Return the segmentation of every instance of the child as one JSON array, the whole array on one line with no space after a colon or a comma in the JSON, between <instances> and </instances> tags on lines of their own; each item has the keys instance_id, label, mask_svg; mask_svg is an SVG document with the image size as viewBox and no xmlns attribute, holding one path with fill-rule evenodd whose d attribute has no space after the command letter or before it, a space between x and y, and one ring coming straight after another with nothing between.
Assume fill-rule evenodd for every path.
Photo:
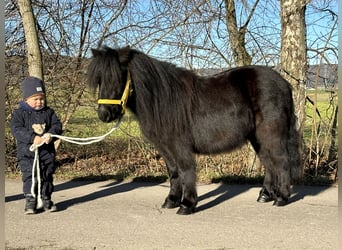
<instances>
[{"instance_id":1,"label":"child","mask_svg":"<svg viewBox=\"0 0 342 250\"><path fill-rule=\"evenodd\" d=\"M12 114L11 127L11 131L17 142L17 160L22 173L23 191L26 199L25 210L25 214L33 214L37 212L37 197L38 191L37 178L32 184L32 175L37 176L37 173L32 173L32 169L34 161L35 152L30 151L31 144L39 145L43 143L38 149L40 174L41 178L41 188L40 192L43 203L43 207L45 211L56 211L56 207L51 200L51 196L54 187L53 182L53 175L55 171L55 148L51 134L61 135L62 131L62 125L60 121L53 110L46 105L45 87L43 81L35 77L28 77L22 83L22 95L23 101L20 101L19 106ZM34 185L34 192L35 193L31 193L31 186Z\"/></svg>"}]
</instances>

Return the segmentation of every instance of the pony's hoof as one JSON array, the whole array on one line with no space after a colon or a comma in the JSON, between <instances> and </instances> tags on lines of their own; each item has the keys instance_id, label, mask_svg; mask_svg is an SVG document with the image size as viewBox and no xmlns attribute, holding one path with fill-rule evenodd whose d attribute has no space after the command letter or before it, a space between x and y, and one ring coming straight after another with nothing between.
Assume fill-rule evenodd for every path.
<instances>
[{"instance_id":1,"label":"pony's hoof","mask_svg":"<svg viewBox=\"0 0 342 250\"><path fill-rule=\"evenodd\" d=\"M179 205L179 203L177 202L172 201L168 199L167 198L162 206L162 208L172 209L178 207Z\"/></svg>"},{"instance_id":2,"label":"pony's hoof","mask_svg":"<svg viewBox=\"0 0 342 250\"><path fill-rule=\"evenodd\" d=\"M267 192L266 188L263 187L260 191L259 196L257 199L257 202L264 203L272 201L273 199L270 195L268 191Z\"/></svg>"},{"instance_id":3,"label":"pony's hoof","mask_svg":"<svg viewBox=\"0 0 342 250\"><path fill-rule=\"evenodd\" d=\"M288 199L285 199L281 197L276 197L278 198L274 201L273 206L277 206L279 207L284 206L288 204Z\"/></svg>"},{"instance_id":4,"label":"pony's hoof","mask_svg":"<svg viewBox=\"0 0 342 250\"><path fill-rule=\"evenodd\" d=\"M182 215L187 215L191 214L195 212L195 207L190 208L185 206L186 205L181 205L177 212L177 214Z\"/></svg>"}]
</instances>

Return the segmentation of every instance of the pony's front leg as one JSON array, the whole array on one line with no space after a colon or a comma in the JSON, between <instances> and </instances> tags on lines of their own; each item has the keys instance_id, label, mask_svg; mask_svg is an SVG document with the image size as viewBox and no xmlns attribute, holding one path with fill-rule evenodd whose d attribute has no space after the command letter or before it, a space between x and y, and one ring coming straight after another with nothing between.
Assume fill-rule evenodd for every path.
<instances>
[{"instance_id":1,"label":"pony's front leg","mask_svg":"<svg viewBox=\"0 0 342 250\"><path fill-rule=\"evenodd\" d=\"M177 168L172 163L172 165L166 160L167 167L170 179L170 189L169 193L164 202L162 206L162 208L174 208L179 207L181 202L182 196L182 189L181 185Z\"/></svg>"},{"instance_id":2,"label":"pony's front leg","mask_svg":"<svg viewBox=\"0 0 342 250\"><path fill-rule=\"evenodd\" d=\"M182 215L187 214L193 213L197 204L196 178L195 167L195 161L191 151L178 145L177 147L170 147L166 148L162 151L158 150L163 156L167 166L170 179L170 191L164 202L162 206L164 208L171 208L180 207L177 213Z\"/></svg>"}]
</instances>

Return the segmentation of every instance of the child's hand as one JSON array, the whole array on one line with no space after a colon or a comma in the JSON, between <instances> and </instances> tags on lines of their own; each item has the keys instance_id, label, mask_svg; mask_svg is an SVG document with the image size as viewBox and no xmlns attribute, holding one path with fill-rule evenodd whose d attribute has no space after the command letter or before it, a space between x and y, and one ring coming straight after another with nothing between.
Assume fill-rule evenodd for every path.
<instances>
[{"instance_id":1,"label":"child's hand","mask_svg":"<svg viewBox=\"0 0 342 250\"><path fill-rule=\"evenodd\" d=\"M38 145L40 145L44 143L45 142L45 138L39 136L35 136L33 143L33 144Z\"/></svg>"},{"instance_id":2,"label":"child's hand","mask_svg":"<svg viewBox=\"0 0 342 250\"><path fill-rule=\"evenodd\" d=\"M43 136L44 140L45 138L45 143L48 144L51 142L52 138L50 133L45 133Z\"/></svg>"}]
</instances>

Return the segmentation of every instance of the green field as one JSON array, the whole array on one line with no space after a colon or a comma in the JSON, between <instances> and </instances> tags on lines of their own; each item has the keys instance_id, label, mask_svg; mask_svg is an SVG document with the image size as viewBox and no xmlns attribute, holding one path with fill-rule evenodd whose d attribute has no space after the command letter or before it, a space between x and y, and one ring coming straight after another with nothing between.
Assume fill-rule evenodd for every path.
<instances>
[{"instance_id":1,"label":"green field","mask_svg":"<svg viewBox=\"0 0 342 250\"><path fill-rule=\"evenodd\" d=\"M304 138L307 143L311 140L313 135L320 137L325 137L330 136L331 132L331 127L333 122L338 100L337 99L337 92L333 93L326 91L323 90L319 91L307 91L307 97L312 101L314 101L314 104L307 100L306 107L306 120L304 134Z\"/></svg>"},{"instance_id":2,"label":"green field","mask_svg":"<svg viewBox=\"0 0 342 250\"><path fill-rule=\"evenodd\" d=\"M64 132L64 136L81 137L79 138L86 137L99 136L104 134L111 130L118 122L104 123L98 119L97 113L95 109L91 107L79 107L70 119L68 123ZM120 125L120 129L117 130L108 137L112 139L119 138L126 138L127 135L134 136L140 136L140 131L139 126L133 115L128 111L123 117Z\"/></svg>"}]
</instances>

